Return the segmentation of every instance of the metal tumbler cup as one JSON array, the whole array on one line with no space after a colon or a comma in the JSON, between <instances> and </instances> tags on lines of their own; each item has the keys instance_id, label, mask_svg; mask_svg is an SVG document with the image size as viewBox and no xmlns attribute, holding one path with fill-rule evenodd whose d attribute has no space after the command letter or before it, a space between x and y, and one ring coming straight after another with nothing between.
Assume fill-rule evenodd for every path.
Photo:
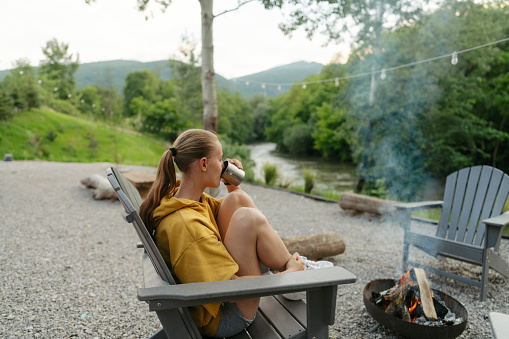
<instances>
[{"instance_id":1,"label":"metal tumbler cup","mask_svg":"<svg viewBox=\"0 0 509 339\"><path fill-rule=\"evenodd\" d=\"M221 176L222 179L231 184L237 186L243 181L245 174L245 172L237 167L233 164L228 161L224 161L224 165Z\"/></svg>"}]
</instances>

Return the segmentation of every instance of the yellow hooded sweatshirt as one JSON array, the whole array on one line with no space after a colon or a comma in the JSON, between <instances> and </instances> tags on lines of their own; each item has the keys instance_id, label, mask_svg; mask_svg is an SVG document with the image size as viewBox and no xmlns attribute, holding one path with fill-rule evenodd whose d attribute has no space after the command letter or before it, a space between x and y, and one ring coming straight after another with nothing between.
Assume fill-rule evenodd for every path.
<instances>
[{"instance_id":1,"label":"yellow hooded sweatshirt","mask_svg":"<svg viewBox=\"0 0 509 339\"><path fill-rule=\"evenodd\" d=\"M238 271L238 266L224 246L217 226L216 219L222 199L216 199L207 194L203 193L200 201L180 199L173 196L181 183L177 180L177 186L173 192L161 199L161 203L153 212L156 227L155 242L165 262L180 283L187 283L228 280ZM200 306L190 307L190 312L201 334L211 336L216 333L220 319L219 307L221 303L213 303Z\"/></svg>"}]
</instances>

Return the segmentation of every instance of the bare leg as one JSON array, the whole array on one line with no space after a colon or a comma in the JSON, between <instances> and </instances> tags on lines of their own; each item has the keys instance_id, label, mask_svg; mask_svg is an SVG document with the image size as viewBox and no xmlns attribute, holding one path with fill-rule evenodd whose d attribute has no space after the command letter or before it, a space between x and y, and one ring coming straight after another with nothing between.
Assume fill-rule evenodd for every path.
<instances>
[{"instance_id":1,"label":"bare leg","mask_svg":"<svg viewBox=\"0 0 509 339\"><path fill-rule=\"evenodd\" d=\"M249 207L256 208L256 206L251 198L248 194L241 190L238 190L231 193L227 194L222 203L218 213L217 221L221 236L223 240L224 240L232 217L236 210L242 207Z\"/></svg>"},{"instance_id":2,"label":"bare leg","mask_svg":"<svg viewBox=\"0 0 509 339\"><path fill-rule=\"evenodd\" d=\"M284 271L287 263L291 256L283 242L277 233L272 228L263 214L258 209L242 207L237 210L232 216L228 230L223 241L226 248L230 254L239 266L238 276L253 275L257 275L261 274L259 262L272 269L279 271Z\"/></svg>"},{"instance_id":3,"label":"bare leg","mask_svg":"<svg viewBox=\"0 0 509 339\"><path fill-rule=\"evenodd\" d=\"M281 239L272 228L263 214L256 208L254 203L245 192L240 191L228 194L222 204L217 218L218 224L224 245L232 257L240 267L237 276L241 276L261 275L260 261L268 267L280 271L284 271L287 263L291 256ZM259 305L259 298L235 301L239 309L247 318L252 319L256 313Z\"/></svg>"}]
</instances>

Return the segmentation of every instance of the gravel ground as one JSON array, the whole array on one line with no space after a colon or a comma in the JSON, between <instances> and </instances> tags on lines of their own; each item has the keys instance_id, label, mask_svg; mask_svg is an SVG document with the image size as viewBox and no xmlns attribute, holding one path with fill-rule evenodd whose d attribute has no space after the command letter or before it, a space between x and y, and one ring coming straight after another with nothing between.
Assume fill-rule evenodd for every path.
<instances>
[{"instance_id":1,"label":"gravel ground","mask_svg":"<svg viewBox=\"0 0 509 339\"><path fill-rule=\"evenodd\" d=\"M137 300L136 291L142 284L140 250L136 250L137 237L132 228L121 219L119 202L93 200L90 190L81 185L80 180L95 173L104 175L107 163L88 164L16 161L0 163L0 285L0 338L27 337L56 338L79 337L102 338L143 338L155 333L160 326L156 316L148 311L147 305ZM318 201L295 194L243 183L244 190L252 196L256 203L282 237L291 237L332 231L342 236L346 244L346 252L329 259L357 275L357 283L339 287L335 325L330 327L330 337L335 338L400 338L397 334L381 326L376 328L377 323L366 311L361 297L365 284L372 280L399 277L403 232L390 218L383 220L378 217L351 216L340 209L338 204ZM465 306L469 314L469 322L461 338L488 338L492 336L488 316L490 310L509 314L509 290L506 279L491 270L488 299L482 303L478 301L479 289L437 276L430 276L431 286L454 297ZM446 260L434 263L452 271L462 271L473 277L480 277L480 268L454 263ZM155 172L154 168L135 166L119 166L123 170ZM501 254L509 261L509 241L502 239Z\"/></svg>"}]
</instances>

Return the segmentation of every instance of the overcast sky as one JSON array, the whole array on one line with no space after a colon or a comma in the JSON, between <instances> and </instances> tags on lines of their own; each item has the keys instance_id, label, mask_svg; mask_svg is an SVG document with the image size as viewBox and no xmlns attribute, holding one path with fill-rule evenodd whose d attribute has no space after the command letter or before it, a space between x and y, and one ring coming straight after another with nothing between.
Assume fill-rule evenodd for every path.
<instances>
[{"instance_id":1,"label":"overcast sky","mask_svg":"<svg viewBox=\"0 0 509 339\"><path fill-rule=\"evenodd\" d=\"M68 44L71 53L79 53L79 63L122 59L142 62L175 58L182 37L185 33L198 43L201 39L201 23L199 0L175 0L165 13L160 12L160 7L153 5L143 14L136 9L136 0L98 0L89 6L82 0L1 0L0 5L0 70L13 68L15 60L27 58L32 66L38 66L43 59L42 48L52 38ZM266 11L259 2L252 2L236 11L217 17L214 22L215 72L229 79L265 70L269 68L303 60L328 64L336 54L348 55L347 45L322 46L326 38L320 36L309 42L305 37L301 30L290 39L277 28L283 17L278 9ZM215 0L214 14L236 7L237 0ZM150 18L145 20L145 14Z\"/></svg>"}]
</instances>

